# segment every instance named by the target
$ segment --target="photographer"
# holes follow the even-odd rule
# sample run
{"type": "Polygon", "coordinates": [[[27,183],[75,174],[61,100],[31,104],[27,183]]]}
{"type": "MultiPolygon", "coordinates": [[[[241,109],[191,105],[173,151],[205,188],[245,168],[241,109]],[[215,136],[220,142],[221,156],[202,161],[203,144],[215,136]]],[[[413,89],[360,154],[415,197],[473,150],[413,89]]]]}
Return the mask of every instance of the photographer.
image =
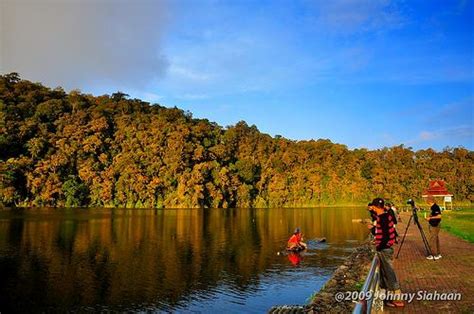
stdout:
{"type": "Polygon", "coordinates": [[[395,205],[396,204],[391,203],[390,206],[391,209],[396,217],[397,221],[397,223],[402,221],[398,210],[395,205]]]}
{"type": "Polygon", "coordinates": [[[428,255],[427,259],[431,260],[435,259],[436,260],[441,258],[440,249],[439,236],[441,217],[441,211],[440,207],[436,203],[434,197],[430,196],[427,198],[427,202],[431,207],[431,212],[430,216],[426,218],[429,224],[430,237],[429,241],[432,252],[433,255],[428,255]]]}
{"type": "Polygon", "coordinates": [[[371,238],[372,240],[374,236],[375,238],[376,226],[377,215],[376,213],[372,208],[372,203],[370,203],[369,202],[368,207],[369,214],[371,218],[371,223],[368,223],[367,226],[370,231],[372,238],[371,238]]]}
{"type": "Polygon", "coordinates": [[[386,204],[385,202],[385,209],[388,214],[392,216],[392,220],[394,225],[396,238],[395,243],[399,243],[397,241],[397,239],[399,236],[397,229],[397,227],[398,219],[397,214],[393,208],[391,203],[387,202],[386,204]]]}
{"type": "MultiPolygon", "coordinates": [[[[380,260],[381,280],[381,287],[390,291],[395,295],[400,295],[400,286],[392,264],[393,250],[392,246],[395,242],[395,231],[393,217],[384,209],[384,200],[380,198],[375,198],[371,204],[371,208],[376,214],[375,240],[376,250],[380,260]]],[[[385,305],[391,307],[403,307],[404,303],[399,300],[386,300],[385,305]]]]}

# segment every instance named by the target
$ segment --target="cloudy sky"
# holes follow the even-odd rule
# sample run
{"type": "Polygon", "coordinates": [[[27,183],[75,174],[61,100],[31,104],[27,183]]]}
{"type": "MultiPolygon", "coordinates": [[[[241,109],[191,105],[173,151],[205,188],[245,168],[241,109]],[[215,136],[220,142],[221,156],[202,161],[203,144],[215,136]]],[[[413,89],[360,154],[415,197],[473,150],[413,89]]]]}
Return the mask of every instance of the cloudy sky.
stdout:
{"type": "Polygon", "coordinates": [[[2,73],[17,71],[24,78],[41,82],[51,87],[62,86],[67,90],[76,88],[96,95],[120,90],[138,98],[191,111],[196,117],[205,118],[225,126],[244,120],[255,125],[263,132],[296,140],[326,138],[353,148],[377,148],[402,144],[418,149],[430,147],[440,150],[447,146],[474,149],[474,129],[473,1],[397,1],[383,0],[247,1],[47,0],[1,0],[0,5],[0,69],[2,73]]]}

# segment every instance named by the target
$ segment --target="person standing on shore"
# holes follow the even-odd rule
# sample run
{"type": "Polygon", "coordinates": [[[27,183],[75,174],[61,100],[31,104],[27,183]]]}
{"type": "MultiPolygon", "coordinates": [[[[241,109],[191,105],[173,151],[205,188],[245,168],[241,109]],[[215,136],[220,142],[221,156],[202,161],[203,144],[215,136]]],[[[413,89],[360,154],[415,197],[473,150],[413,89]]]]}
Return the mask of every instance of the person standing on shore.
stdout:
{"type": "Polygon", "coordinates": [[[395,214],[397,219],[397,223],[402,221],[401,217],[398,210],[395,205],[396,204],[391,203],[391,208],[392,210],[395,214]]]}
{"type": "Polygon", "coordinates": [[[429,241],[432,255],[428,255],[427,259],[431,260],[436,259],[436,260],[441,258],[440,249],[439,235],[441,219],[441,211],[440,207],[436,203],[434,197],[430,196],[427,200],[427,202],[431,207],[431,212],[430,216],[426,218],[429,224],[430,237],[429,241]]]}
{"type": "Polygon", "coordinates": [[[371,235],[374,236],[375,236],[375,227],[377,218],[377,214],[375,212],[372,208],[372,203],[369,203],[368,205],[368,209],[371,219],[371,223],[368,223],[367,226],[370,231],[371,235]]]}
{"type": "Polygon", "coordinates": [[[391,307],[404,307],[404,302],[399,299],[401,294],[399,282],[393,267],[392,261],[393,257],[393,246],[395,242],[395,232],[394,223],[392,215],[387,212],[384,207],[384,200],[381,198],[375,198],[371,204],[372,210],[377,214],[376,221],[375,242],[377,254],[380,260],[381,280],[381,287],[387,290],[391,295],[395,296],[394,300],[385,300],[385,305],[391,307]]]}
{"type": "Polygon", "coordinates": [[[386,202],[385,205],[385,209],[388,214],[391,215],[393,223],[393,227],[395,228],[395,234],[396,238],[395,243],[398,243],[397,239],[399,236],[397,229],[398,218],[397,214],[393,208],[392,209],[392,204],[388,202],[386,202]]]}

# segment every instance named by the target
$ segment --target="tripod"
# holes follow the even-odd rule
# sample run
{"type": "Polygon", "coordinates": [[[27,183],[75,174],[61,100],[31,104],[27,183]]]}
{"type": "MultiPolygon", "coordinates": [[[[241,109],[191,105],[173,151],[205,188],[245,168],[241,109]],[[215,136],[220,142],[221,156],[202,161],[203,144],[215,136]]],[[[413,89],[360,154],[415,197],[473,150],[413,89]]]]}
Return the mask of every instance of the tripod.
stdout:
{"type": "Polygon", "coordinates": [[[413,218],[414,223],[418,228],[420,232],[423,242],[424,245],[428,255],[432,255],[432,251],[429,245],[429,243],[424,232],[422,227],[419,222],[417,212],[418,209],[416,207],[413,201],[413,203],[409,203],[412,207],[413,212],[407,224],[402,240],[395,258],[398,258],[399,255],[403,245],[406,235],[411,223],[411,222],[413,218]]]}

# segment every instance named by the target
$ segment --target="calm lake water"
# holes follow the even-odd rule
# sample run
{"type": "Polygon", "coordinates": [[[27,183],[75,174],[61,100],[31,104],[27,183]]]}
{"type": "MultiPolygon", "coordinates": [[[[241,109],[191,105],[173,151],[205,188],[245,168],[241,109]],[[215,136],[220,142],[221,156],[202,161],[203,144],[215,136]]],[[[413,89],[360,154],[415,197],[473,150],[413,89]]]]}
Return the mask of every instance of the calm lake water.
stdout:
{"type": "Polygon", "coordinates": [[[267,209],[182,209],[176,210],[130,209],[55,209],[38,208],[25,210],[0,210],[0,312],[63,310],[140,310],[186,312],[266,312],[271,306],[281,304],[304,304],[313,292],[319,290],[347,255],[366,238],[368,231],[364,225],[352,222],[353,218],[366,218],[367,214],[363,208],[267,209]],[[299,255],[277,254],[285,248],[287,240],[296,226],[301,227],[310,250],[299,255]],[[327,243],[318,243],[315,239],[327,237],[327,243]]]}

